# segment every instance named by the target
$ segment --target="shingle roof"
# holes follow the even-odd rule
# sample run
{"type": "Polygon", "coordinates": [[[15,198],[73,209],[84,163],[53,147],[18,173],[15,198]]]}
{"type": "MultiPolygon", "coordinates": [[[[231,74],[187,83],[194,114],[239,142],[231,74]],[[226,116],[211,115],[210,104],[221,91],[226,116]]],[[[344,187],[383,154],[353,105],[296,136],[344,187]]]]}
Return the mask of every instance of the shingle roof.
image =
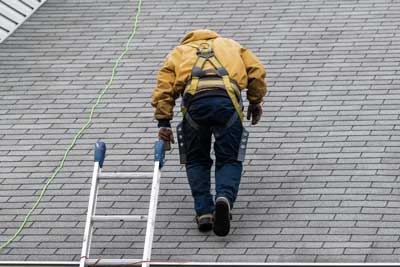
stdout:
{"type": "MultiPolygon", "coordinates": [[[[156,128],[150,98],[156,75],[165,55],[174,47],[185,32],[198,28],[211,28],[224,36],[233,38],[252,49],[267,67],[269,92],[264,104],[265,115],[258,126],[248,128],[251,132],[240,193],[233,212],[232,234],[224,238],[198,232],[192,220],[194,216],[192,199],[183,167],[179,165],[176,146],[167,156],[167,162],[163,172],[153,254],[154,259],[166,260],[266,262],[400,262],[399,160],[400,68],[400,5],[399,1],[247,0],[194,1],[184,0],[166,1],[144,0],[138,33],[119,69],[115,81],[96,112],[94,122],[74,148],[63,169],[51,185],[38,209],[15,242],[0,252],[0,260],[79,260],[91,176],[93,145],[98,138],[109,144],[104,169],[108,171],[151,171],[156,128]]],[[[48,0],[34,15],[0,46],[0,241],[4,241],[14,233],[47,179],[55,169],[67,146],[86,119],[90,107],[110,76],[113,63],[121,52],[131,30],[136,10],[136,1],[48,0]]],[[[117,258],[141,258],[145,225],[132,223],[108,223],[95,230],[92,257],[117,258]]],[[[98,212],[107,214],[144,213],[147,208],[149,181],[131,179],[128,183],[121,180],[108,180],[102,185],[98,212]]],[[[181,118],[177,106],[174,127],[181,118]]]]}

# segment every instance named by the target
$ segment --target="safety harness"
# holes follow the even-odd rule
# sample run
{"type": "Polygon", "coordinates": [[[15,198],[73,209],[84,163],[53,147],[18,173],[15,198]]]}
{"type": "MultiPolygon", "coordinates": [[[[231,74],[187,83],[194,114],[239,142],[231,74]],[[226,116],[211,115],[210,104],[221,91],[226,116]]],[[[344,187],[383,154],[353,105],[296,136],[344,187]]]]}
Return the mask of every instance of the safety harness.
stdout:
{"type": "Polygon", "coordinates": [[[239,87],[235,81],[230,79],[228,73],[216,56],[212,48],[212,40],[208,40],[206,43],[202,43],[198,46],[186,44],[197,49],[197,59],[192,69],[191,75],[191,79],[188,81],[183,94],[182,113],[185,114],[192,99],[197,93],[208,91],[214,91],[217,89],[221,89],[225,90],[231,100],[234,107],[241,121],[243,121],[243,116],[241,99],[239,87]],[[213,69],[203,70],[206,62],[210,63],[213,69]]]}
{"type": "MultiPolygon", "coordinates": [[[[208,41],[197,46],[186,44],[197,49],[197,59],[192,69],[191,78],[187,83],[183,95],[182,108],[182,112],[185,119],[194,129],[199,129],[201,126],[193,120],[187,111],[191,102],[195,96],[209,92],[213,95],[218,95],[218,92],[222,91],[225,95],[228,94],[236,111],[223,127],[212,127],[212,130],[215,136],[219,135],[221,128],[230,128],[239,116],[239,118],[243,124],[243,105],[239,87],[235,81],[230,79],[227,71],[216,57],[212,48],[212,40],[208,41]],[[213,69],[203,70],[206,62],[210,63],[213,69]]],[[[185,164],[187,156],[186,152],[183,129],[183,120],[177,127],[180,160],[181,164],[185,164]]],[[[244,161],[245,154],[249,132],[243,127],[243,129],[237,159],[239,161],[244,161]]]]}

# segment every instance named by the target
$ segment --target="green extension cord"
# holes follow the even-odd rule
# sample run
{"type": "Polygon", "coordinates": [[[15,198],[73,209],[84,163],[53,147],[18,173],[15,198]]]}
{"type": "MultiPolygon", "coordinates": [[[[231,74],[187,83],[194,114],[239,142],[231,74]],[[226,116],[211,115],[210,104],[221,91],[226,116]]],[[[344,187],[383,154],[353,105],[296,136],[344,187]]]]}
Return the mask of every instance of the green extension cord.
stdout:
{"type": "Polygon", "coordinates": [[[110,88],[115,77],[116,71],[117,68],[123,58],[127,54],[130,45],[136,33],[138,26],[138,20],[141,13],[142,0],[138,0],[137,11],[135,18],[133,29],[127,42],[124,50],[113,65],[111,77],[105,87],[101,92],[98,97],[96,103],[92,107],[87,121],[81,128],[75,136],[73,140],[66,150],[63,157],[58,166],[54,172],[48,180],[42,189],[40,194],[38,198],[31,208],[28,212],[23,221],[14,235],[8,240],[0,246],[0,250],[3,249],[15,240],[15,239],[21,232],[25,227],[28,220],[32,214],[38,206],[46,192],[49,186],[59,172],[63,167],[66,160],[70,152],[75,145],[77,141],[82,135],[89,127],[92,121],[93,115],[98,105],[109,88],[110,88]]]}

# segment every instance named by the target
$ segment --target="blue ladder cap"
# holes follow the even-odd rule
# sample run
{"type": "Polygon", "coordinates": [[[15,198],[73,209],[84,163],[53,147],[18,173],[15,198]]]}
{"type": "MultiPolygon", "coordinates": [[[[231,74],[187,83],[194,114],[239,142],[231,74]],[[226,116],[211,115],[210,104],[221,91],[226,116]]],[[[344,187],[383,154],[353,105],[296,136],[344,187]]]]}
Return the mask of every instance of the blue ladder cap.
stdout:
{"type": "Polygon", "coordinates": [[[95,145],[94,161],[99,163],[100,168],[104,167],[103,166],[104,158],[105,160],[106,145],[105,143],[99,140],[98,140],[95,145]]]}
{"type": "Polygon", "coordinates": [[[162,140],[159,140],[155,142],[154,153],[154,160],[160,162],[160,170],[163,167],[164,163],[165,152],[164,143],[162,140]]]}

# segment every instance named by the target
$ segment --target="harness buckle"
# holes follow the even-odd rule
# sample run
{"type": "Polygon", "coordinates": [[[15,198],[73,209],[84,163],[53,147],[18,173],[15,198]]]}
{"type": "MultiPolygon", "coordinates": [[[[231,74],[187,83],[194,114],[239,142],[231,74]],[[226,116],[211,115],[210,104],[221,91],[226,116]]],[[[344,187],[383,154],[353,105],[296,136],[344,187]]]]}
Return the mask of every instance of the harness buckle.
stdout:
{"type": "Polygon", "coordinates": [[[197,56],[204,58],[209,58],[214,56],[214,52],[211,47],[209,43],[201,43],[198,48],[197,51],[197,56]]]}

